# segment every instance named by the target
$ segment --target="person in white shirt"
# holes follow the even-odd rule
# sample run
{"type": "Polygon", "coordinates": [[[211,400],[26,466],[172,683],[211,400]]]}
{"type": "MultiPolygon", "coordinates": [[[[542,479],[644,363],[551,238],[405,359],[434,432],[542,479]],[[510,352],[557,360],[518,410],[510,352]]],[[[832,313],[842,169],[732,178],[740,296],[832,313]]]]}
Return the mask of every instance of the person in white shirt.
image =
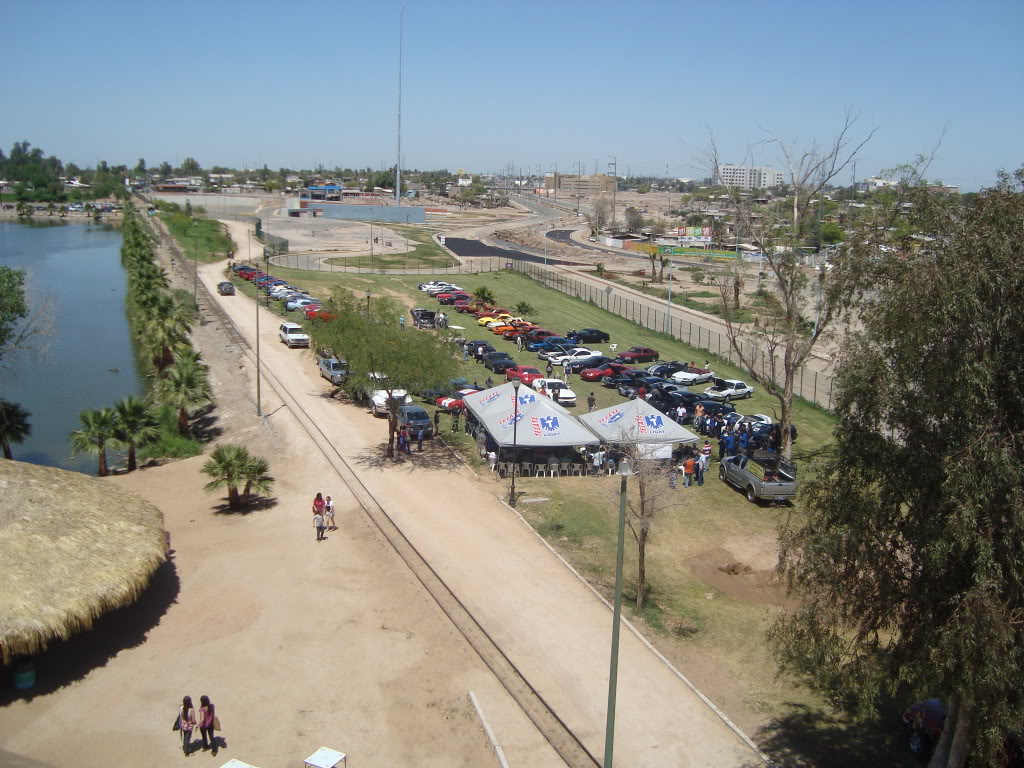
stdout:
{"type": "Polygon", "coordinates": [[[326,496],[325,500],[324,513],[325,522],[328,530],[337,530],[337,527],[335,523],[335,506],[330,496],[326,496]]]}

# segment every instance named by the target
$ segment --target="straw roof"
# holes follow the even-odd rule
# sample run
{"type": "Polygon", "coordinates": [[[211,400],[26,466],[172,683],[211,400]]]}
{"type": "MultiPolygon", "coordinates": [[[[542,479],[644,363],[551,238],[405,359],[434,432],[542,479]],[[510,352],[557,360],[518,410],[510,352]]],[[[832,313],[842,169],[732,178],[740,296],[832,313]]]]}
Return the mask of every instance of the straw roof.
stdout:
{"type": "Polygon", "coordinates": [[[31,654],[44,649],[51,638],[65,639],[82,629],[88,629],[99,615],[136,600],[167,555],[162,512],[141,498],[109,482],[69,471],[0,459],[0,560],[3,576],[0,586],[0,656],[5,664],[15,655],[31,654]]]}

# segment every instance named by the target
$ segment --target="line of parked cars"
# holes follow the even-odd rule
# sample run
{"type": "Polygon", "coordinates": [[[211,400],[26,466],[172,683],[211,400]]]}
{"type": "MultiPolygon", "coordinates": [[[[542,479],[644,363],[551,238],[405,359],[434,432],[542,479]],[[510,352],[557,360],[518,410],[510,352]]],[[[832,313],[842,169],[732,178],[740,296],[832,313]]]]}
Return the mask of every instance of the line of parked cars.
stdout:
{"type": "Polygon", "coordinates": [[[239,264],[232,268],[237,275],[251,282],[271,299],[283,303],[286,311],[302,311],[306,317],[314,317],[322,312],[322,304],[321,300],[297,287],[290,284],[285,280],[261,271],[254,267],[244,264],[239,264]]]}

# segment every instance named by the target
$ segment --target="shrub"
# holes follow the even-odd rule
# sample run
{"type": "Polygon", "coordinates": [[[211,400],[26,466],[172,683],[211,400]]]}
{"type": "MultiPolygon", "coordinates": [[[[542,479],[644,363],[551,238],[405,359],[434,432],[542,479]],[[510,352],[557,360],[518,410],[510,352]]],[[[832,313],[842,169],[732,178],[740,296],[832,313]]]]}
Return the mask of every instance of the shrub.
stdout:
{"type": "Polygon", "coordinates": [[[702,270],[694,270],[691,275],[694,282],[699,283],[703,283],[705,276],[705,272],[702,270]]]}

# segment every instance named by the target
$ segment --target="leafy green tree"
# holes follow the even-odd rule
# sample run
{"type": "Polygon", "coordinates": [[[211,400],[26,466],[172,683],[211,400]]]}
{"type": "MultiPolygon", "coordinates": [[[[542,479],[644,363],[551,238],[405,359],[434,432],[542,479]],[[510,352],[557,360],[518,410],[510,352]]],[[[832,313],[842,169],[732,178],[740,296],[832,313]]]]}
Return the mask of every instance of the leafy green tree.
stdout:
{"type": "Polygon", "coordinates": [[[387,456],[394,457],[394,436],[397,429],[397,409],[401,404],[393,395],[398,390],[414,393],[445,385],[456,375],[457,369],[451,345],[437,333],[403,331],[395,320],[404,312],[404,307],[389,298],[379,298],[367,303],[355,297],[347,288],[338,287],[325,308],[338,317],[328,322],[315,324],[309,331],[317,348],[323,349],[335,357],[347,360],[349,369],[356,372],[347,378],[345,387],[358,396],[365,397],[375,389],[386,392],[388,405],[388,431],[387,456]]]}
{"type": "Polygon", "coordinates": [[[52,301],[42,301],[31,307],[26,299],[24,271],[0,264],[0,366],[6,356],[18,350],[32,350],[41,337],[51,332],[53,315],[52,301]]]}
{"type": "Polygon", "coordinates": [[[161,163],[158,170],[158,174],[161,180],[165,180],[171,177],[173,173],[173,167],[166,161],[161,163]]]}
{"type": "Polygon", "coordinates": [[[492,290],[486,286],[480,286],[473,290],[474,297],[481,302],[485,304],[492,305],[496,305],[496,299],[492,290]]]}
{"type": "Polygon", "coordinates": [[[187,176],[192,176],[201,174],[202,168],[200,164],[192,157],[190,156],[185,158],[179,170],[180,170],[181,174],[187,176]]]}
{"type": "Polygon", "coordinates": [[[827,222],[822,225],[820,233],[821,241],[825,244],[831,245],[843,242],[845,238],[845,234],[842,229],[838,224],[831,222],[827,222]]]}
{"type": "Polygon", "coordinates": [[[206,475],[212,478],[203,488],[210,493],[226,487],[228,494],[228,502],[230,510],[239,510],[242,506],[238,488],[244,481],[246,468],[252,458],[247,449],[237,444],[224,444],[215,448],[201,470],[206,475]]]}
{"type": "Polygon", "coordinates": [[[807,675],[836,698],[855,703],[863,714],[873,713],[881,696],[941,697],[950,705],[943,734],[932,758],[932,768],[1004,765],[1004,738],[1024,723],[1024,703],[1019,684],[1024,674],[1024,361],[1024,271],[1020,267],[1021,223],[1024,219],[1024,171],[1023,167],[966,205],[918,187],[911,192],[910,229],[935,235],[924,249],[912,237],[888,246],[896,250],[881,260],[879,288],[864,297],[859,317],[863,329],[847,334],[834,384],[838,424],[833,448],[801,490],[807,512],[791,515],[783,531],[779,570],[799,599],[799,608],[779,619],[769,635],[785,667],[807,675]]]}
{"type": "Polygon", "coordinates": [[[628,206],[625,211],[625,224],[628,231],[632,233],[638,233],[643,226],[644,221],[642,213],[638,209],[633,206],[628,206]]]}
{"type": "Polygon", "coordinates": [[[114,408],[116,421],[115,428],[115,436],[120,443],[128,449],[128,472],[134,471],[137,467],[137,450],[155,441],[159,435],[159,422],[151,406],[145,401],[130,395],[116,404],[114,408]]]}
{"type": "Polygon", "coordinates": [[[31,413],[18,404],[4,399],[0,399],[0,444],[5,459],[13,459],[11,444],[22,444],[31,434],[31,425],[29,420],[31,413]]]}
{"type": "Polygon", "coordinates": [[[178,424],[180,435],[190,436],[189,415],[191,410],[207,404],[211,401],[212,395],[205,366],[196,364],[190,361],[177,361],[166,369],[163,378],[157,383],[156,394],[160,402],[174,407],[178,413],[178,424]]]}
{"type": "Polygon", "coordinates": [[[146,176],[147,168],[145,159],[140,157],[137,162],[136,166],[134,168],[134,173],[138,176],[146,176]]]}
{"type": "Polygon", "coordinates": [[[107,457],[106,453],[107,449],[116,449],[122,447],[117,435],[117,421],[114,411],[108,408],[93,410],[88,410],[80,412],[80,420],[81,426],[70,434],[70,440],[74,454],[85,453],[98,455],[98,476],[103,477],[108,474],[107,457]]]}

